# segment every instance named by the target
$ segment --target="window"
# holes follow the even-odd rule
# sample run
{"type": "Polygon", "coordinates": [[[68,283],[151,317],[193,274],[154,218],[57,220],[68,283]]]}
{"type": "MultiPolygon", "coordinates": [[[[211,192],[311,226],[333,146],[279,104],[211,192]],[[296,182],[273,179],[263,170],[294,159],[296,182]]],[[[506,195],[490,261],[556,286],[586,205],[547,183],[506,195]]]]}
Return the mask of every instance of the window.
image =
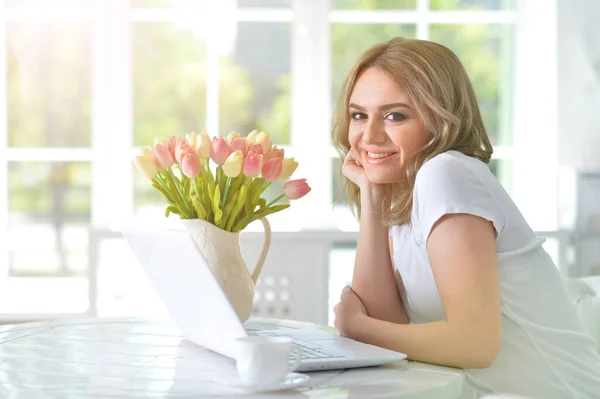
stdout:
{"type": "MultiPolygon", "coordinates": [[[[339,162],[330,141],[331,110],[344,76],[358,55],[371,45],[395,36],[437,40],[460,55],[474,83],[496,151],[491,168],[510,192],[513,178],[513,127],[515,2],[506,0],[241,0],[235,1],[153,0],[109,1],[79,0],[5,0],[0,18],[0,121],[0,163],[0,239],[8,245],[0,253],[0,297],[0,312],[59,313],[82,312],[86,310],[87,226],[114,228],[129,217],[163,218],[163,205],[159,197],[137,173],[131,163],[132,147],[151,144],[156,137],[205,129],[211,134],[226,134],[232,129],[244,134],[255,128],[272,132],[273,139],[301,162],[297,175],[308,178],[313,188],[311,195],[271,219],[275,230],[297,230],[303,228],[338,228],[354,231],[358,226],[346,208],[339,206],[332,211],[339,189],[339,162]]],[[[272,197],[280,188],[273,184],[272,197]]]]}
{"type": "Polygon", "coordinates": [[[16,21],[6,23],[7,63],[6,67],[8,116],[8,140],[9,160],[7,165],[8,183],[8,235],[9,276],[57,275],[67,276],[80,274],[85,264],[86,240],[72,238],[83,237],[90,220],[90,152],[82,153],[81,149],[89,148],[91,142],[90,127],[91,79],[90,46],[91,30],[89,22],[42,22],[16,21]]]}
{"type": "Polygon", "coordinates": [[[85,275],[88,255],[87,230],[91,220],[92,209],[91,192],[93,188],[92,167],[94,155],[92,149],[92,27],[89,1],[59,0],[45,18],[40,17],[47,2],[9,0],[3,6],[0,31],[0,183],[0,238],[4,244],[0,256],[0,313],[15,313],[78,312],[85,311],[85,275]],[[45,290],[43,296],[32,301],[32,294],[41,287],[45,290]]]}

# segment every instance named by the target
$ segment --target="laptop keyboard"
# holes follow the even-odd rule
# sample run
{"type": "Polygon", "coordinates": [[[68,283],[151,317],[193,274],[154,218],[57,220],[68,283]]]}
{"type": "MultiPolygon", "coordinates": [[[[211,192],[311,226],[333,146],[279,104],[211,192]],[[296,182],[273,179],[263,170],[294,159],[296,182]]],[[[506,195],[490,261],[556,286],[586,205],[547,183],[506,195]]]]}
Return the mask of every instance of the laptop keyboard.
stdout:
{"type": "MultiPolygon", "coordinates": [[[[253,331],[248,333],[249,335],[256,336],[284,337],[292,339],[293,343],[300,347],[302,352],[302,359],[324,359],[341,358],[346,357],[340,353],[330,349],[324,348],[309,341],[298,340],[283,333],[267,331],[253,331]]],[[[297,356],[296,350],[293,350],[290,354],[290,360],[295,360],[297,356]]]]}

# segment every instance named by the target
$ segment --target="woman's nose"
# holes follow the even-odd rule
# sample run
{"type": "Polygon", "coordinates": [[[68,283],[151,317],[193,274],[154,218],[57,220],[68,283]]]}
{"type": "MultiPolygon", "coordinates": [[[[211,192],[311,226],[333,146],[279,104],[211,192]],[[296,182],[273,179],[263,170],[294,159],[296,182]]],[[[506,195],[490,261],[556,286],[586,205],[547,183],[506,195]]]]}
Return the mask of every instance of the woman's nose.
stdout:
{"type": "Polygon", "coordinates": [[[373,118],[368,121],[365,127],[362,137],[362,141],[367,144],[379,144],[385,142],[386,136],[383,123],[373,118]]]}

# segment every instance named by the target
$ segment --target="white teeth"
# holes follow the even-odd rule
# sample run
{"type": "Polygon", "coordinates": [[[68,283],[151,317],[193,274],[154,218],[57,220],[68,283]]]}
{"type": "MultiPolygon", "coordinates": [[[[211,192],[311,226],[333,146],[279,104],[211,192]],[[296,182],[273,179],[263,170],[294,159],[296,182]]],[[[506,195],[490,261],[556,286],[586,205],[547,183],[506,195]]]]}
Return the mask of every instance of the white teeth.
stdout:
{"type": "Polygon", "coordinates": [[[371,158],[384,158],[389,156],[393,154],[391,153],[375,153],[367,152],[367,155],[371,158]]]}

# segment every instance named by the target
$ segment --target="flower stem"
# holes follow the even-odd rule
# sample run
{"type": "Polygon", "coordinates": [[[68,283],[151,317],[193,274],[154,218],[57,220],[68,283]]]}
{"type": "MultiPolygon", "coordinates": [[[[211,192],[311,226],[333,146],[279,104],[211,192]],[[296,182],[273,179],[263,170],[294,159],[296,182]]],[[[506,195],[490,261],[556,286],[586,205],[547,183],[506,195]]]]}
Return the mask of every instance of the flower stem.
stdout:
{"type": "Polygon", "coordinates": [[[198,201],[201,202],[201,197],[198,186],[196,178],[192,178],[193,185],[196,195],[198,201]]]}
{"type": "Polygon", "coordinates": [[[205,167],[208,174],[208,178],[212,185],[213,183],[214,185],[214,180],[211,169],[210,168],[210,159],[211,158],[207,159],[205,167]]]}
{"type": "Polygon", "coordinates": [[[228,194],[231,184],[231,178],[229,177],[227,177],[226,184],[221,206],[224,209],[227,199],[228,194]]]}
{"type": "Polygon", "coordinates": [[[271,182],[265,181],[263,184],[261,191],[261,193],[265,191],[271,184],[271,182]]]}
{"type": "Polygon", "coordinates": [[[182,211],[184,211],[189,214],[191,213],[187,205],[187,203],[185,197],[183,193],[179,179],[176,179],[174,173],[170,170],[167,171],[167,176],[168,176],[171,182],[176,188],[178,192],[181,199],[182,205],[181,204],[182,211]]]}
{"type": "Polygon", "coordinates": [[[282,194],[276,198],[266,205],[265,208],[268,208],[280,200],[284,197],[284,194],[282,194]]]}
{"type": "Polygon", "coordinates": [[[168,196],[168,198],[173,204],[177,204],[178,202],[177,198],[173,196],[164,179],[160,173],[156,173],[156,179],[158,183],[162,186],[168,196]]]}

